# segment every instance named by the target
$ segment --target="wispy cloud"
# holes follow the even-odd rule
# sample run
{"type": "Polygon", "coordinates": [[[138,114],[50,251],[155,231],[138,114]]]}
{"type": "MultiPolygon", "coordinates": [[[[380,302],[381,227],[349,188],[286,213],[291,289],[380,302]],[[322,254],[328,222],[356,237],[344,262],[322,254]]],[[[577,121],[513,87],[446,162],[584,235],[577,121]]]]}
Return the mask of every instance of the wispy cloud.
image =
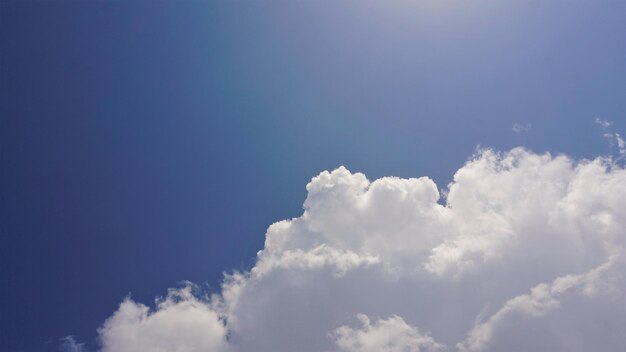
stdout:
{"type": "Polygon", "coordinates": [[[70,335],[71,336],[67,336],[60,339],[61,343],[60,347],[59,348],[60,352],[88,352],[85,348],[83,343],[78,343],[74,337],[70,335]]]}
{"type": "Polygon", "coordinates": [[[517,123],[514,123],[511,130],[515,133],[517,134],[521,134],[527,132],[531,129],[531,124],[529,123],[524,124],[515,122],[517,123]]]}
{"type": "Polygon", "coordinates": [[[609,121],[596,118],[595,123],[599,124],[603,128],[604,132],[603,137],[608,141],[610,146],[616,148],[619,155],[618,160],[625,159],[626,157],[626,143],[622,136],[619,133],[611,131],[611,127],[613,123],[609,121]]]}
{"type": "Polygon", "coordinates": [[[598,118],[596,118],[594,122],[600,125],[604,128],[607,128],[611,126],[613,124],[610,121],[598,118]]]}

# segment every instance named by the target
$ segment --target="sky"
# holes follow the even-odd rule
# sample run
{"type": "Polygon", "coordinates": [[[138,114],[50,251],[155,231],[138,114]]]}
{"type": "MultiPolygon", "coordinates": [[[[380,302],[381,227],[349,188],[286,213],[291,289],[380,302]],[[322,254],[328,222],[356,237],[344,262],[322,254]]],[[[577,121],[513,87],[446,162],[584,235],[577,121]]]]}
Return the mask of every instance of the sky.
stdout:
{"type": "Polygon", "coordinates": [[[614,350],[626,346],[614,330],[626,321],[626,313],[618,308],[624,281],[616,278],[624,264],[619,253],[626,234],[624,152],[622,135],[626,134],[626,3],[619,1],[222,1],[4,1],[0,2],[0,184],[0,348],[6,351],[194,351],[383,351],[380,342],[391,335],[396,343],[388,351],[474,350],[505,349],[524,340],[561,350],[614,350]],[[603,321],[604,330],[589,325],[590,321],[603,321]]]}

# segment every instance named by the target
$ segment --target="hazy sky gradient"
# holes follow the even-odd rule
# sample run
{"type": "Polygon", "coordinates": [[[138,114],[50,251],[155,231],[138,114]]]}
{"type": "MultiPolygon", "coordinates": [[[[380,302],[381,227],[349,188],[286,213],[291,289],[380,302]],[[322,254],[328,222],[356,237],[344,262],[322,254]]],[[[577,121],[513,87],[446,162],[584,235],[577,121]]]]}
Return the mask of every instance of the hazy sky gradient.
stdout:
{"type": "Polygon", "coordinates": [[[612,153],[595,118],[613,121],[613,131],[626,132],[626,2],[619,1],[260,1],[110,2],[10,0],[0,4],[1,174],[2,195],[0,251],[1,349],[9,351],[57,351],[60,338],[72,334],[93,349],[96,330],[129,292],[136,301],[149,302],[183,279],[217,288],[224,270],[248,268],[263,245],[265,228],[274,221],[300,215],[306,192],[303,186],[320,171],[344,165],[373,179],[387,175],[407,177],[430,176],[442,188],[478,145],[505,150],[520,144],[538,152],[566,153],[577,158],[612,153]],[[512,130],[515,124],[527,127],[517,134],[512,130]]]}

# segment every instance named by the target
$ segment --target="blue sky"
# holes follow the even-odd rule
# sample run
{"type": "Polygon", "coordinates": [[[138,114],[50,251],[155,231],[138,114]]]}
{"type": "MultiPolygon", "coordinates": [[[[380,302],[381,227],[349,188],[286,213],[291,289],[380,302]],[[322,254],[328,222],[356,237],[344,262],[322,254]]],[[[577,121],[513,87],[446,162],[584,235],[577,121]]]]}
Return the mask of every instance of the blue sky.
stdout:
{"type": "Polygon", "coordinates": [[[626,3],[619,1],[267,1],[260,2],[220,1],[153,2],[3,1],[0,10],[2,199],[0,251],[1,348],[7,351],[57,351],[60,338],[71,334],[95,350],[97,329],[125,296],[148,303],[184,279],[218,290],[224,271],[249,269],[263,244],[265,230],[272,222],[301,215],[306,183],[321,171],[344,165],[373,179],[389,175],[404,177],[430,176],[442,189],[479,145],[504,150],[521,145],[537,152],[565,153],[579,159],[614,153],[594,119],[610,120],[614,131],[626,132],[626,3]],[[529,129],[518,134],[511,130],[515,122],[529,129]]]}

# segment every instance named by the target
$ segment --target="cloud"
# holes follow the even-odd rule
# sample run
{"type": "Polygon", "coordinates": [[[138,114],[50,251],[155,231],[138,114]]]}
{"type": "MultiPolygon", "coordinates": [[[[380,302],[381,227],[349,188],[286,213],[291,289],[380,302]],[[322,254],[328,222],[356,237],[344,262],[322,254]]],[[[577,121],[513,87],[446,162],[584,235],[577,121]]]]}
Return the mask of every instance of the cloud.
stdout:
{"type": "Polygon", "coordinates": [[[604,128],[609,128],[612,124],[613,123],[609,121],[604,119],[596,118],[595,121],[596,124],[598,124],[604,128]]]}
{"type": "Polygon", "coordinates": [[[193,295],[191,284],[183,288],[170,290],[165,298],[157,300],[156,310],[151,312],[147,306],[135,302],[129,298],[124,300],[117,311],[109,318],[99,330],[103,351],[127,352],[136,351],[164,352],[169,351],[226,351],[226,328],[216,313],[207,302],[193,295]]]}
{"type": "Polygon", "coordinates": [[[78,343],[74,337],[70,335],[71,336],[67,336],[60,339],[61,343],[59,350],[61,352],[86,352],[86,350],[83,343],[78,343]]]}
{"type": "Polygon", "coordinates": [[[620,155],[622,156],[626,155],[626,143],[619,133],[615,133],[614,135],[615,139],[618,149],[620,155]]]}
{"type": "Polygon", "coordinates": [[[514,123],[512,127],[512,131],[517,134],[519,134],[527,132],[531,129],[531,124],[529,123],[525,124],[517,123],[518,122],[514,123]]]}
{"type": "Polygon", "coordinates": [[[335,342],[342,352],[399,352],[442,351],[444,347],[436,342],[429,335],[420,333],[418,329],[407,324],[401,317],[394,315],[387,319],[380,319],[373,326],[366,315],[360,314],[356,316],[362,325],[362,329],[354,329],[348,326],[343,326],[336,329],[334,333],[335,342]]]}
{"type": "Polygon", "coordinates": [[[626,142],[620,134],[616,132],[611,132],[610,127],[612,126],[612,122],[606,120],[602,120],[598,118],[594,121],[601,126],[604,130],[603,137],[608,141],[610,146],[616,148],[619,156],[617,160],[622,160],[626,158],[626,142]]]}
{"type": "Polygon", "coordinates": [[[590,295],[596,292],[597,281],[601,276],[602,272],[610,268],[612,263],[610,259],[608,262],[581,275],[568,275],[555,279],[551,284],[543,283],[532,288],[528,294],[524,294],[513,298],[508,301],[493,315],[486,322],[475,325],[463,342],[457,345],[459,351],[465,352],[478,351],[484,350],[489,341],[493,338],[494,332],[508,317],[514,313],[519,313],[525,316],[532,317],[544,315],[559,307],[561,297],[569,291],[579,288],[583,288],[583,293],[590,295]]]}
{"type": "Polygon", "coordinates": [[[576,161],[562,155],[538,154],[519,148],[506,152],[481,150],[456,172],[442,205],[439,189],[431,179],[386,177],[372,181],[343,167],[321,173],[309,182],[302,216],[272,224],[267,230],[264,246],[250,271],[227,274],[220,290],[209,297],[198,296],[191,285],[171,290],[151,308],[127,298],[99,330],[103,352],[145,351],[282,352],[414,351],[589,350],[625,350],[626,341],[621,334],[626,318],[623,248],[626,238],[626,170],[610,158],[576,161]]]}
{"type": "Polygon", "coordinates": [[[612,147],[616,147],[619,155],[620,155],[620,158],[624,158],[626,155],[626,143],[619,133],[606,133],[602,136],[607,139],[612,147]]]}

